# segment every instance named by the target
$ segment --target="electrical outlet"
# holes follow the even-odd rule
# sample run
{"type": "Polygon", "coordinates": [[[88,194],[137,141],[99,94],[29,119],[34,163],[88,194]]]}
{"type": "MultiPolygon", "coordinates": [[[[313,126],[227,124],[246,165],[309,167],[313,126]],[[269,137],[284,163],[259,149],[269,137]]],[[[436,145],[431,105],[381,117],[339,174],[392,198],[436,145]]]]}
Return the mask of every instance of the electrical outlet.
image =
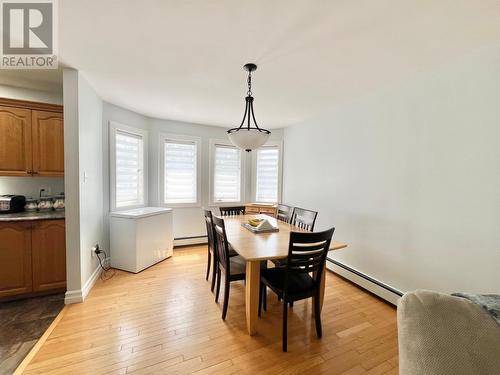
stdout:
{"type": "Polygon", "coordinates": [[[99,250],[99,244],[94,245],[91,249],[91,255],[95,257],[96,255],[97,257],[97,255],[96,251],[99,250]]]}

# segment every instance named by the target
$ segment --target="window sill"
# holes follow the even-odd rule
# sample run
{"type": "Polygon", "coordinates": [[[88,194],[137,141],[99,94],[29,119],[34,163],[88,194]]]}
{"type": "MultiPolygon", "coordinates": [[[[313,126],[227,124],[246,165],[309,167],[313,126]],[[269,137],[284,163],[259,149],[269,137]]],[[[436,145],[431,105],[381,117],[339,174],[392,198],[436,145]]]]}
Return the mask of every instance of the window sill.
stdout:
{"type": "Polygon", "coordinates": [[[161,205],[162,207],[175,208],[200,208],[202,207],[200,203],[162,203],[161,205]]]}

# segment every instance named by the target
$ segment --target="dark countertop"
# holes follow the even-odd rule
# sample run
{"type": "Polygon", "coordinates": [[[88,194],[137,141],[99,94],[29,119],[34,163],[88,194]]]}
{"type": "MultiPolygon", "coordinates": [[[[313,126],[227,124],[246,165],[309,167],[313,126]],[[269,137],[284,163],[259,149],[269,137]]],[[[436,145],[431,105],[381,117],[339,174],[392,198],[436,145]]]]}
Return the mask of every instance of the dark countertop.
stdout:
{"type": "Polygon", "coordinates": [[[24,212],[1,214],[0,212],[0,222],[13,221],[25,221],[42,220],[65,219],[65,210],[62,211],[49,211],[39,212],[35,211],[31,212],[24,212]]]}

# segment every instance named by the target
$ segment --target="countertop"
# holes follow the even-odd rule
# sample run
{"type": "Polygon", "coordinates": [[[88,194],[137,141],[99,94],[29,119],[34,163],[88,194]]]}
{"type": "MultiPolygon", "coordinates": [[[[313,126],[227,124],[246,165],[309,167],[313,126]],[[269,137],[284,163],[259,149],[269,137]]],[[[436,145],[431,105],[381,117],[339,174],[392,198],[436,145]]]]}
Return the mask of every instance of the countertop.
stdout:
{"type": "Polygon", "coordinates": [[[25,221],[42,220],[65,219],[65,210],[62,211],[52,211],[36,212],[38,211],[30,212],[22,212],[14,213],[0,214],[0,222],[13,221],[25,221]]]}

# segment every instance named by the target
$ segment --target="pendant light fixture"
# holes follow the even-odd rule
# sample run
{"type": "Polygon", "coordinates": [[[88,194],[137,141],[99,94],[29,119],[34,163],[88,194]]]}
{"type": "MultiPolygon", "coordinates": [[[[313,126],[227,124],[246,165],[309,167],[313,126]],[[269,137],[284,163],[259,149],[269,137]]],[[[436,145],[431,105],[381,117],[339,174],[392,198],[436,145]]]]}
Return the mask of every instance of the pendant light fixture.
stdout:
{"type": "Polygon", "coordinates": [[[249,63],[244,65],[244,70],[248,72],[248,90],[246,98],[245,97],[246,105],[244,115],[241,124],[238,128],[233,128],[227,131],[228,136],[231,142],[236,146],[249,152],[254,149],[258,148],[264,144],[270,136],[271,132],[265,129],[259,128],[256,122],[254,114],[253,105],[254,98],[252,97],[251,84],[251,73],[257,69],[257,64],[249,63]],[[252,121],[254,126],[250,125],[252,121]]]}

